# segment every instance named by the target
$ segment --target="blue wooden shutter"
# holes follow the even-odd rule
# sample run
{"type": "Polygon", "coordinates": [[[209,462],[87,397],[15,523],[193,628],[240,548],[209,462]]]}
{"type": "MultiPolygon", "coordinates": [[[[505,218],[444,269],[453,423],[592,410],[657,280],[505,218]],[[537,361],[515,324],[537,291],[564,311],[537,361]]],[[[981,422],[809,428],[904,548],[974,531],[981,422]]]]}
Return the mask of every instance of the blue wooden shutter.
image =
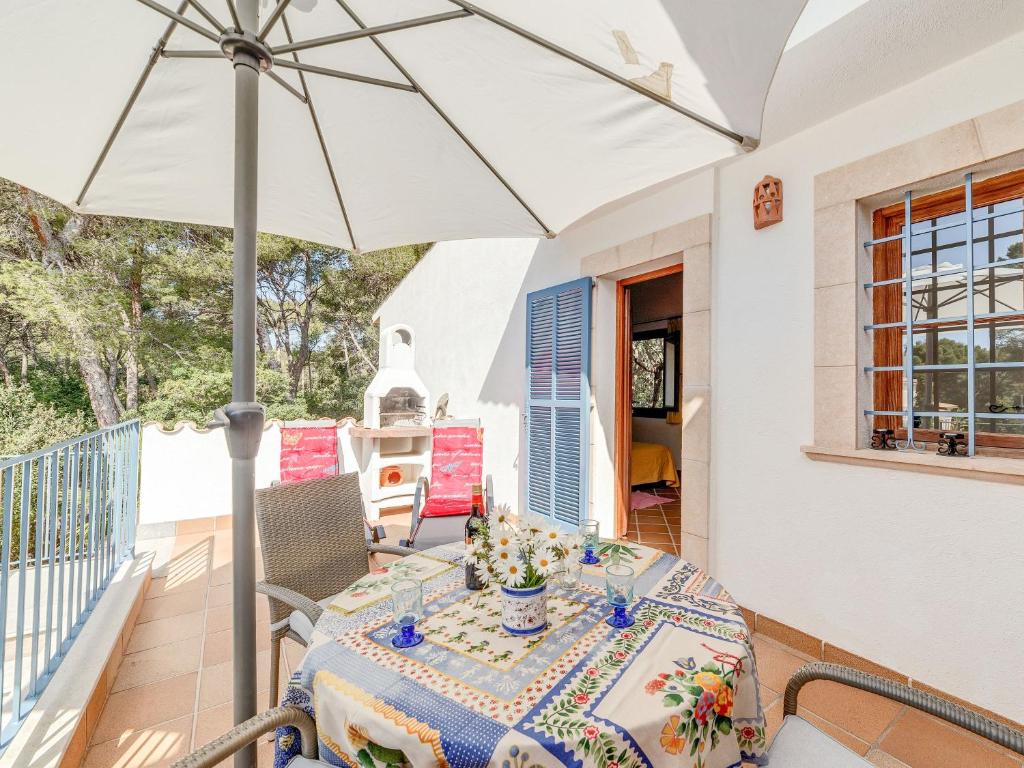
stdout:
{"type": "Polygon", "coordinates": [[[527,425],[527,510],[575,527],[587,515],[589,464],[589,385],[591,298],[591,280],[587,278],[531,293],[527,297],[526,361],[527,365],[526,419],[527,425]]]}

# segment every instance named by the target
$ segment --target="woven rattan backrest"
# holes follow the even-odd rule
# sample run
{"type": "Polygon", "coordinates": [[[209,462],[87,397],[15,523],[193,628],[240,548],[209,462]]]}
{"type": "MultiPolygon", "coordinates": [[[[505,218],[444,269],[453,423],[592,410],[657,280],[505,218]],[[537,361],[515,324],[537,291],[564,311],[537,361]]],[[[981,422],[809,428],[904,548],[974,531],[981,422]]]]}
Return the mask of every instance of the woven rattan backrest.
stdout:
{"type": "MultiPolygon", "coordinates": [[[[317,601],[338,593],[369,572],[362,502],[358,474],[350,473],[332,477],[279,485],[257,490],[255,494],[255,512],[260,535],[265,578],[269,583],[286,587],[317,601]]],[[[271,599],[271,621],[276,622],[288,616],[292,610],[271,599]]]]}

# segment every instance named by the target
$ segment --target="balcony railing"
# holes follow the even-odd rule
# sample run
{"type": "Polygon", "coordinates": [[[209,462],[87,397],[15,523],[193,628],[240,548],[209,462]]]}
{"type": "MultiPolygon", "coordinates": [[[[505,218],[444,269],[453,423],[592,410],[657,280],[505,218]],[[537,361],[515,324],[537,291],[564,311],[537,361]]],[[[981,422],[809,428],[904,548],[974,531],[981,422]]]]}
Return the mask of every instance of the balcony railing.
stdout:
{"type": "Polygon", "coordinates": [[[0,565],[0,617],[0,633],[5,643],[0,669],[3,684],[0,702],[0,750],[8,744],[63,659],[119,565],[133,553],[136,532],[140,430],[138,421],[128,421],[30,453],[0,460],[0,565]]]}

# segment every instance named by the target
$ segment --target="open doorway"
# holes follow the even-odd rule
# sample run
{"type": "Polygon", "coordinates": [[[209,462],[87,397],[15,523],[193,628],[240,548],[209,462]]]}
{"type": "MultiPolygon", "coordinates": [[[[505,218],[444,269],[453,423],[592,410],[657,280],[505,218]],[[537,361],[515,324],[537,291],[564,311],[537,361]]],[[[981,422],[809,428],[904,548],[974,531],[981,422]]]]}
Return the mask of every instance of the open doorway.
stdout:
{"type": "Polygon", "coordinates": [[[680,473],[682,442],[682,400],[681,385],[683,290],[683,265],[678,264],[617,282],[616,397],[616,534],[640,543],[680,555],[681,529],[680,473]]]}

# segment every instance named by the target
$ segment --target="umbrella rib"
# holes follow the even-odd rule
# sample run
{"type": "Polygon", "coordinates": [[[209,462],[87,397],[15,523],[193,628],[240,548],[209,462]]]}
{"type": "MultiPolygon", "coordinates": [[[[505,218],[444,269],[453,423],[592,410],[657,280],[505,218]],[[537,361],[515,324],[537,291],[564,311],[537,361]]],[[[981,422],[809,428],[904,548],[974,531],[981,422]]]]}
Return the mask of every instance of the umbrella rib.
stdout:
{"type": "Polygon", "coordinates": [[[152,0],[138,0],[136,1],[166,16],[170,19],[190,29],[212,41],[219,44],[220,38],[215,34],[201,25],[185,17],[181,13],[177,13],[152,0]]]}
{"type": "Polygon", "coordinates": [[[231,17],[233,26],[236,31],[242,31],[242,25],[240,20],[233,0],[225,0],[231,17]]]}
{"type": "Polygon", "coordinates": [[[219,50],[212,50],[208,51],[202,50],[188,50],[172,49],[174,50],[163,49],[160,54],[163,58],[181,58],[204,59],[224,59],[225,57],[223,52],[219,50]]]}
{"type": "MultiPolygon", "coordinates": [[[[414,93],[415,88],[410,85],[370,77],[291,61],[284,59],[274,58],[273,63],[279,67],[329,76],[342,79],[401,90],[414,93]]],[[[220,51],[188,50],[165,50],[161,50],[161,55],[166,58],[219,59],[224,58],[224,54],[220,51]]],[[[266,71],[269,77],[280,84],[299,98],[304,101],[305,97],[285,80],[271,71],[266,71]]]]}
{"type": "MultiPolygon", "coordinates": [[[[305,79],[305,73],[301,70],[297,71],[311,119],[336,196],[348,234],[354,250],[358,249],[340,187],[321,127],[311,94],[305,79]]],[[[282,20],[284,31],[289,42],[293,40],[286,16],[282,20]]],[[[299,63],[298,54],[292,53],[295,63],[299,63]]]]}
{"type": "Polygon", "coordinates": [[[361,75],[287,60],[275,57],[272,62],[276,66],[342,79],[411,92],[416,92],[416,86],[361,75]]]}
{"type": "MultiPolygon", "coordinates": [[[[83,200],[107,156],[113,144],[151,73],[170,37],[179,22],[176,18],[169,23],[164,32],[158,40],[146,64],[105,142],[84,183],[79,194],[74,203],[80,206],[83,200]]],[[[182,0],[179,7],[179,14],[185,10],[188,4],[188,0],[182,0]]]]}
{"type": "Polygon", "coordinates": [[[223,24],[208,10],[197,0],[189,0],[190,5],[212,25],[216,29],[219,34],[223,35],[227,31],[223,24]]]}
{"type": "Polygon", "coordinates": [[[308,103],[305,95],[278,75],[271,71],[267,71],[265,74],[273,81],[277,83],[303,103],[308,103]]]}
{"type": "Polygon", "coordinates": [[[316,47],[360,39],[380,34],[423,26],[444,21],[467,17],[472,15],[469,11],[459,10],[416,18],[348,32],[306,40],[273,48],[273,53],[277,54],[304,50],[316,47]]]}
{"type": "Polygon", "coordinates": [[[258,40],[264,40],[280,18],[291,1],[292,0],[278,0],[263,26],[257,35],[258,40]]]}
{"type": "MultiPolygon", "coordinates": [[[[551,238],[555,235],[503,176],[432,98],[428,94],[411,75],[408,71],[376,36],[368,37],[376,46],[420,94],[428,104],[435,112],[464,143],[527,212],[545,232],[546,237],[551,238]]],[[[353,21],[362,29],[368,28],[349,6],[345,0],[335,0],[338,4],[353,21]]]]}
{"type": "Polygon", "coordinates": [[[733,131],[701,115],[655,93],[597,64],[533,33],[505,19],[464,0],[448,0],[453,4],[495,24],[549,51],[574,62],[653,101],[677,112],[746,148],[754,148],[757,144],[756,140],[733,131]]]}

